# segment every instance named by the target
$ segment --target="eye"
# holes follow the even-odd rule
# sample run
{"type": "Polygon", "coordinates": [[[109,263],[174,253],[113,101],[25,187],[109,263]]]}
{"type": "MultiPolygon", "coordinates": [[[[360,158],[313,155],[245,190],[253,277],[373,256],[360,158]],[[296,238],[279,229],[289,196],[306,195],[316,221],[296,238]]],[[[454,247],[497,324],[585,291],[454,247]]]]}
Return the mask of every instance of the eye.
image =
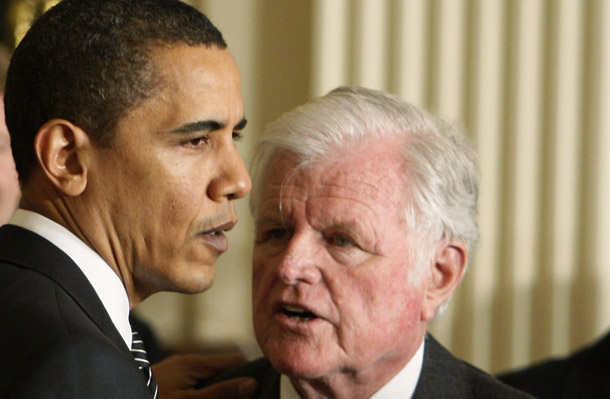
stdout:
{"type": "Polygon", "coordinates": [[[186,141],[182,143],[183,145],[187,147],[194,148],[200,147],[206,144],[208,139],[206,136],[201,136],[186,141]]]}
{"type": "Polygon", "coordinates": [[[330,241],[335,245],[339,247],[350,247],[355,245],[355,243],[353,240],[346,236],[341,234],[336,234],[332,236],[331,235],[330,241]]]}
{"type": "Polygon", "coordinates": [[[257,243],[261,243],[270,241],[273,242],[277,242],[282,241],[290,237],[290,231],[287,229],[282,227],[280,228],[270,228],[256,233],[256,239],[257,243]]]}
{"type": "Polygon", "coordinates": [[[267,232],[267,236],[272,240],[280,241],[287,237],[289,233],[287,229],[283,228],[274,228],[276,229],[272,229],[267,232]]]}
{"type": "Polygon", "coordinates": [[[233,131],[232,136],[234,142],[238,142],[242,140],[243,138],[243,136],[241,132],[234,132],[233,131]]]}

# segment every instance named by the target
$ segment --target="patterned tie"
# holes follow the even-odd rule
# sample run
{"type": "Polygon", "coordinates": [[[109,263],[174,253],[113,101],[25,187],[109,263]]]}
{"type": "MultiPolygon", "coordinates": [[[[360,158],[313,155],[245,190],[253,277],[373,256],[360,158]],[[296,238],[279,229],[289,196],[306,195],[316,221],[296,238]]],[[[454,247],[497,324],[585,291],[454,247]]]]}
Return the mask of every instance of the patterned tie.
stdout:
{"type": "Polygon", "coordinates": [[[147,354],[142,340],[138,333],[134,331],[132,334],[132,341],[131,352],[139,368],[144,375],[147,381],[147,385],[153,395],[154,399],[158,399],[158,387],[154,376],[152,372],[150,364],[147,358],[147,354]]]}

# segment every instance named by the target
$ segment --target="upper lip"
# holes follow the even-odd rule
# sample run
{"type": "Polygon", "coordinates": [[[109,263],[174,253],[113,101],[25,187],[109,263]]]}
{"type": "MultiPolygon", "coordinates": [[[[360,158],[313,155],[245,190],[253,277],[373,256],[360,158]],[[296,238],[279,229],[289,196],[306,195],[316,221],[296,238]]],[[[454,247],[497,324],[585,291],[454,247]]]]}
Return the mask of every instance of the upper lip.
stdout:
{"type": "Polygon", "coordinates": [[[229,231],[234,228],[234,227],[237,223],[237,220],[233,221],[229,221],[212,228],[205,231],[200,232],[200,234],[209,234],[219,232],[229,231]]]}

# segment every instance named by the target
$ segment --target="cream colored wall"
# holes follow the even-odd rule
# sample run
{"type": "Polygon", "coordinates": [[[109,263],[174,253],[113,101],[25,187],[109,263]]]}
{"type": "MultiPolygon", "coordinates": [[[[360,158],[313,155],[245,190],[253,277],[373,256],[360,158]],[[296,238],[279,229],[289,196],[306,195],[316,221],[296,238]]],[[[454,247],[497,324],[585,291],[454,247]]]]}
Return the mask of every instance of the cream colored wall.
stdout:
{"type": "MultiPolygon", "coordinates": [[[[468,273],[447,314],[431,330],[453,352],[487,370],[498,371],[550,355],[562,354],[596,337],[610,327],[610,314],[604,305],[610,302],[610,268],[605,263],[610,257],[610,202],[610,125],[610,21],[610,4],[604,0],[288,0],[206,0],[195,2],[223,32],[241,69],[248,124],[247,139],[238,146],[246,158],[253,138],[270,121],[284,111],[340,84],[356,84],[387,90],[467,127],[480,155],[482,175],[480,214],[482,241],[468,273]]],[[[257,352],[251,329],[250,282],[251,220],[244,200],[239,205],[240,224],[230,235],[231,247],[218,264],[216,285],[206,293],[188,297],[177,294],[157,294],[138,307],[138,311],[153,324],[164,342],[173,345],[196,342],[213,347],[229,343],[240,347],[253,357],[257,352]]]]}

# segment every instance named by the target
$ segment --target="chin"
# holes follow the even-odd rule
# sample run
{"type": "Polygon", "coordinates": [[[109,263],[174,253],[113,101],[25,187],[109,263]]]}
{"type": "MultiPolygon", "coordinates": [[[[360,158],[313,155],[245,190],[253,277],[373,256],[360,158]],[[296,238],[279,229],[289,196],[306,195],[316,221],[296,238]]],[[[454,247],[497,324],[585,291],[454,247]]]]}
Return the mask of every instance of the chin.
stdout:
{"type": "Polygon", "coordinates": [[[309,365],[304,363],[298,364],[290,363],[292,364],[282,363],[278,365],[272,361],[273,366],[282,374],[286,375],[292,378],[301,380],[312,381],[325,377],[327,374],[327,370],[320,368],[320,364],[313,364],[309,365]]]}
{"type": "Polygon", "coordinates": [[[212,287],[215,281],[215,270],[214,266],[205,266],[204,268],[200,268],[194,272],[192,271],[188,271],[172,278],[168,282],[169,287],[165,287],[164,291],[170,291],[188,294],[197,294],[205,291],[212,287]]]}
{"type": "Polygon", "coordinates": [[[187,294],[197,294],[205,291],[212,287],[215,281],[215,276],[213,275],[211,276],[207,276],[207,278],[198,279],[195,281],[191,281],[187,284],[184,284],[180,292],[187,294]]]}

